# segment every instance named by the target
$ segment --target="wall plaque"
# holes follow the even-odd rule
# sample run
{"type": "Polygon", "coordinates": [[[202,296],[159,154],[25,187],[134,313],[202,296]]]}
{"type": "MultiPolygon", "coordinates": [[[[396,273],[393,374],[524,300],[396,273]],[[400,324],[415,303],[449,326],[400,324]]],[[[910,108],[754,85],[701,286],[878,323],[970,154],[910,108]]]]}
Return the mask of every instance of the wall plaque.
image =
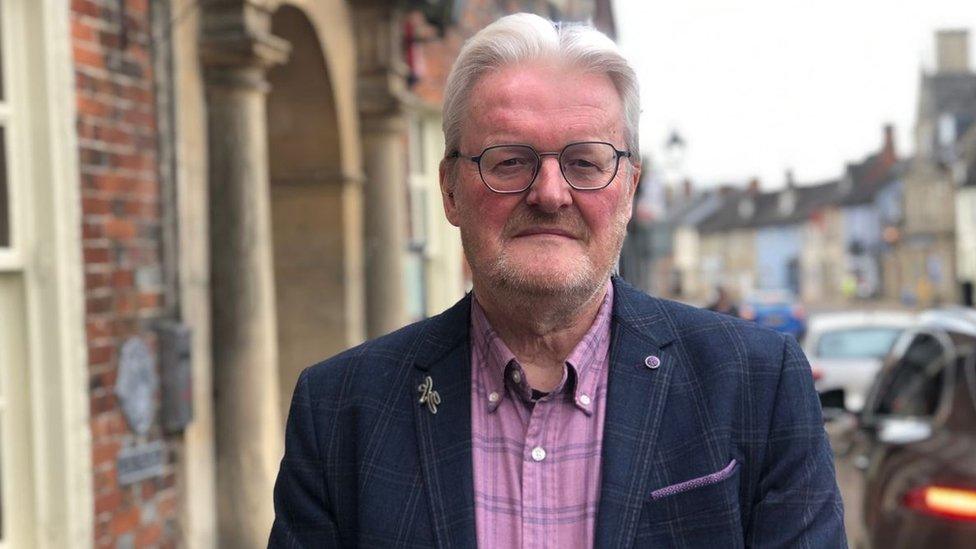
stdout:
{"type": "Polygon", "coordinates": [[[162,441],[155,441],[150,443],[139,444],[123,448],[117,456],[117,478],[120,485],[130,484],[163,474],[166,456],[166,449],[162,441]]]}
{"type": "Polygon", "coordinates": [[[141,338],[131,337],[121,346],[118,376],[115,388],[115,394],[120,402],[123,414],[131,430],[140,435],[146,435],[153,423],[158,406],[155,396],[159,386],[159,379],[153,354],[141,338]]]}

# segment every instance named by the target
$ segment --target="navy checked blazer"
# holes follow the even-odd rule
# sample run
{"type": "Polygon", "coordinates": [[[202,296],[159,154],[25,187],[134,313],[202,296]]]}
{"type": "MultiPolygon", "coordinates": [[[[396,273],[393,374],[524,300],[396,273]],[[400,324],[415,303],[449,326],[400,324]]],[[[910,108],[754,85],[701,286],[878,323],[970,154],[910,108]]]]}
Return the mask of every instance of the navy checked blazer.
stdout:
{"type": "MultiPolygon", "coordinates": [[[[596,547],[778,547],[805,548],[845,547],[842,505],[809,365],[794,339],[737,319],[647,296],[615,277],[610,360],[603,447],[602,482],[595,538],[596,547]]],[[[286,428],[286,448],[274,492],[275,517],[269,547],[475,547],[470,403],[469,295],[444,313],[363,344],[305,370],[297,383],[286,428]],[[419,402],[418,388],[429,375],[441,399],[436,415],[419,402]]]]}

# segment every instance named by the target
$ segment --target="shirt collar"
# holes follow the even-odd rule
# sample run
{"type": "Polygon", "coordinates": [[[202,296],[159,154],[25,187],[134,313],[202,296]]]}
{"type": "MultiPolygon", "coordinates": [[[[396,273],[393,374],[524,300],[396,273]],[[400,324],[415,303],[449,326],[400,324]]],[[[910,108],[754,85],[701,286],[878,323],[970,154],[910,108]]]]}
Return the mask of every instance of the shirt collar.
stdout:
{"type": "MultiPolygon", "coordinates": [[[[597,396],[597,390],[609,345],[613,296],[613,284],[608,282],[606,293],[593,323],[567,358],[561,382],[550,395],[562,393],[570,376],[568,369],[574,370],[575,383],[571,384],[575,406],[588,415],[592,415],[597,396]]],[[[524,371],[515,356],[491,326],[475,295],[472,300],[471,315],[472,345],[483,371],[479,373],[484,381],[488,412],[494,412],[506,395],[505,384],[507,379],[527,403],[531,400],[531,389],[525,379],[524,371]]]]}

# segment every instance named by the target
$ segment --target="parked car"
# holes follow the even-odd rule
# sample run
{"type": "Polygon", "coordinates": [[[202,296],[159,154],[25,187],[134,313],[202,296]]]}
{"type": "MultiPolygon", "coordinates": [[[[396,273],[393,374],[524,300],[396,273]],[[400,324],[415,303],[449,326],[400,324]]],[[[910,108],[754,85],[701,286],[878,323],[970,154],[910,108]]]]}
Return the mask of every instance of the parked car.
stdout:
{"type": "Polygon", "coordinates": [[[742,318],[755,321],[759,324],[781,332],[790,334],[801,340],[806,330],[806,312],[803,306],[792,293],[786,290],[761,290],[752,293],[745,298],[739,312],[742,318]]]}
{"type": "Polygon", "coordinates": [[[810,317],[803,347],[813,370],[816,388],[821,397],[822,404],[828,414],[837,408],[855,412],[861,409],[870,388],[882,366],[882,362],[899,336],[915,322],[915,314],[897,311],[854,311],[844,312],[818,313],[810,317]]]}
{"type": "Polygon", "coordinates": [[[869,393],[861,414],[843,416],[856,419],[845,435],[835,435],[838,473],[845,499],[849,535],[855,547],[900,548],[935,547],[940,549],[973,548],[976,543],[976,324],[933,312],[917,326],[904,331],[894,345],[869,393]],[[850,478],[847,471],[857,472],[850,478]]]}

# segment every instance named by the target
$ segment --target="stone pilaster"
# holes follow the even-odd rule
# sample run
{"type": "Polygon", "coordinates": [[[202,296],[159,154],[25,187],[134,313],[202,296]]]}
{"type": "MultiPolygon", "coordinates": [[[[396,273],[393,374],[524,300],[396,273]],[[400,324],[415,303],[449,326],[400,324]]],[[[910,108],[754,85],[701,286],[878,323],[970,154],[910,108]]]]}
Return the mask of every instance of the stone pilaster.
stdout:
{"type": "Polygon", "coordinates": [[[400,12],[394,8],[395,1],[364,0],[354,5],[357,31],[358,93],[366,183],[364,189],[364,218],[365,240],[367,336],[375,337],[399,328],[406,322],[403,261],[406,250],[407,214],[405,117],[402,109],[405,86],[406,68],[401,58],[400,12]]]}
{"type": "Polygon", "coordinates": [[[204,5],[201,54],[206,74],[209,170],[209,215],[215,404],[216,464],[219,542],[222,547],[265,547],[273,516],[272,494],[275,477],[283,450],[279,400],[277,334],[269,188],[266,116],[266,69],[287,59],[289,44],[270,34],[270,8],[263,2],[223,1],[204,5]]]}

